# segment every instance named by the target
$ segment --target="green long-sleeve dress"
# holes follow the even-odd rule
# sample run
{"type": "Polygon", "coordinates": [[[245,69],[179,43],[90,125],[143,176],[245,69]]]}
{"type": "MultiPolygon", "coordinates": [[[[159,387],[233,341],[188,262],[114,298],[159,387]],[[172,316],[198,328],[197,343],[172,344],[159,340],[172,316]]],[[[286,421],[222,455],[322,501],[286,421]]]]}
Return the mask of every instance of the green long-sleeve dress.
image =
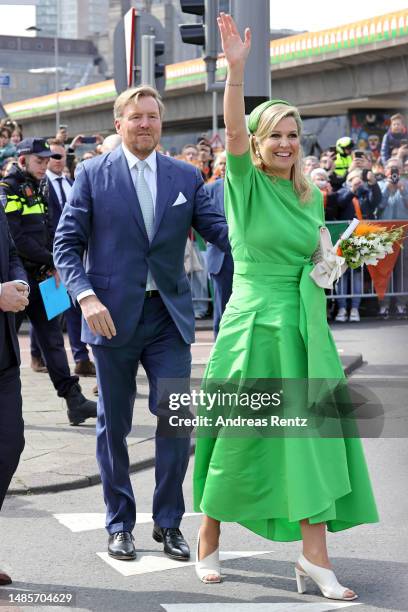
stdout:
{"type": "MultiPolygon", "coordinates": [[[[227,155],[227,170],[225,182],[225,208],[234,263],[233,292],[222,319],[219,333],[204,376],[204,389],[210,380],[229,379],[344,379],[343,369],[326,318],[326,297],[308,276],[313,266],[310,259],[318,244],[319,228],[325,223],[321,192],[313,187],[311,202],[300,203],[290,180],[269,177],[253,166],[249,152],[240,156],[227,155]]],[[[259,435],[238,437],[223,435],[222,427],[218,436],[211,437],[199,431],[196,445],[194,475],[194,509],[218,520],[237,522],[270,540],[289,541],[301,539],[300,520],[308,518],[310,523],[326,522],[329,531],[337,531],[364,523],[378,522],[378,516],[360,439],[356,437],[278,436],[259,435]]]]}

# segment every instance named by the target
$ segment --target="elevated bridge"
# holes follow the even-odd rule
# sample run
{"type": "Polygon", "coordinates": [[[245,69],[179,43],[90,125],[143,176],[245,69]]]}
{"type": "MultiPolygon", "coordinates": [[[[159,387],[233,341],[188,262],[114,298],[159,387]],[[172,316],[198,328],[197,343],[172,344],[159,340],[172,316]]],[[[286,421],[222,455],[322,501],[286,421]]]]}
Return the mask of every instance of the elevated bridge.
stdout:
{"type": "MultiPolygon", "coordinates": [[[[408,9],[318,32],[306,33],[270,41],[270,59],[273,97],[287,99],[298,106],[304,117],[343,115],[354,109],[404,109],[408,107],[408,9]]],[[[212,106],[212,95],[205,92],[205,64],[199,59],[166,66],[166,78],[164,135],[205,130],[211,128],[212,106]]],[[[113,82],[109,80],[73,90],[60,92],[58,98],[64,124],[68,122],[70,133],[111,133],[113,127],[112,108],[116,93],[113,82]]],[[[25,135],[53,135],[55,130],[56,94],[7,104],[5,108],[9,115],[23,125],[25,135]]],[[[226,59],[221,55],[217,64],[217,78],[222,81],[226,73],[226,59]]],[[[222,122],[222,96],[218,96],[218,116],[222,122]]]]}

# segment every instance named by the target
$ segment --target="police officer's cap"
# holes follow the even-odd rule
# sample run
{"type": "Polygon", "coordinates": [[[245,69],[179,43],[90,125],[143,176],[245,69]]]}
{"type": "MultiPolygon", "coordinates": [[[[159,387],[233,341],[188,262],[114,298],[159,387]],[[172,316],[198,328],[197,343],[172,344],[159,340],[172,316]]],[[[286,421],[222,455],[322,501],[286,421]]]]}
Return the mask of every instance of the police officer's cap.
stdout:
{"type": "MultiPolygon", "coordinates": [[[[47,158],[55,156],[50,149],[50,146],[46,139],[38,138],[26,138],[17,144],[17,155],[24,155],[33,154],[40,157],[47,158]]],[[[58,158],[62,157],[59,154],[58,158]]]]}

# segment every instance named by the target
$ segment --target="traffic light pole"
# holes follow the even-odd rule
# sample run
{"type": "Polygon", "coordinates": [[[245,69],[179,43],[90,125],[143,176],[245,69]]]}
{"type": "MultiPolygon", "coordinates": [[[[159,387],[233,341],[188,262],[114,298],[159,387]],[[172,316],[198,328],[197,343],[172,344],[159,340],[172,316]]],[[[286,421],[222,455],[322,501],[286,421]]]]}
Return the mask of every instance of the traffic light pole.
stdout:
{"type": "Polygon", "coordinates": [[[207,79],[206,86],[206,91],[211,92],[224,91],[224,83],[216,82],[216,70],[218,55],[218,28],[217,19],[219,12],[219,0],[205,0],[205,23],[204,27],[205,31],[205,51],[204,60],[206,64],[207,79]]]}
{"type": "MultiPolygon", "coordinates": [[[[270,51],[270,0],[257,0],[253,3],[246,0],[231,0],[231,13],[242,37],[246,26],[250,27],[252,32],[251,51],[246,64],[244,93],[245,99],[246,114],[262,102],[271,98],[270,51]]],[[[180,0],[182,12],[201,16],[203,21],[201,24],[183,24],[179,26],[182,39],[184,43],[198,45],[203,47],[203,59],[206,65],[207,80],[206,81],[206,92],[223,92],[226,84],[216,79],[216,73],[218,54],[218,28],[217,19],[219,12],[219,0],[180,0]]],[[[213,96],[213,125],[215,113],[215,96],[213,96]]]]}
{"type": "Polygon", "coordinates": [[[151,85],[149,86],[155,87],[155,42],[156,37],[153,35],[142,35],[141,48],[141,82],[146,85],[151,85]]]}
{"type": "MultiPolygon", "coordinates": [[[[246,64],[244,84],[245,109],[247,114],[259,104],[271,98],[270,43],[270,0],[256,0],[256,11],[252,3],[247,0],[231,0],[231,12],[242,38],[246,27],[250,27],[252,34],[251,51],[246,64]]],[[[219,3],[218,0],[207,0],[205,4],[205,53],[204,60],[206,64],[207,78],[206,90],[210,92],[224,91],[224,82],[216,81],[217,47],[218,26],[217,21],[219,3]]]]}
{"type": "Polygon", "coordinates": [[[271,98],[270,44],[270,0],[256,0],[256,11],[252,3],[247,0],[231,0],[232,4],[232,15],[236,23],[242,37],[244,33],[245,27],[250,27],[252,33],[251,50],[245,67],[244,84],[245,110],[247,115],[259,104],[271,98]]]}
{"type": "Polygon", "coordinates": [[[116,26],[114,36],[114,75],[115,87],[118,94],[130,87],[135,87],[143,83],[153,86],[162,94],[165,88],[165,68],[166,60],[163,56],[163,63],[158,63],[157,58],[165,54],[165,30],[158,19],[147,13],[131,8],[116,26]]]}
{"type": "Polygon", "coordinates": [[[212,132],[213,138],[218,132],[218,114],[217,110],[218,102],[218,95],[217,91],[213,91],[212,94],[212,132]]]}

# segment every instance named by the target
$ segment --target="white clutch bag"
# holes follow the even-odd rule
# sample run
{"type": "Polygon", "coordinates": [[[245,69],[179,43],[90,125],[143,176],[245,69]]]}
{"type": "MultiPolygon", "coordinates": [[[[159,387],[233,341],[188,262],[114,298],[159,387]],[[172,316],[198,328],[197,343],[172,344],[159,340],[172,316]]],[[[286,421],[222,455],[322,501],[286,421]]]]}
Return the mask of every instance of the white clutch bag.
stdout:
{"type": "Polygon", "coordinates": [[[310,276],[319,287],[327,289],[332,289],[334,284],[348,268],[344,258],[337,255],[337,245],[333,247],[330,232],[324,225],[320,229],[319,245],[312,256],[312,260],[315,265],[312,271],[310,272],[310,276]]]}

